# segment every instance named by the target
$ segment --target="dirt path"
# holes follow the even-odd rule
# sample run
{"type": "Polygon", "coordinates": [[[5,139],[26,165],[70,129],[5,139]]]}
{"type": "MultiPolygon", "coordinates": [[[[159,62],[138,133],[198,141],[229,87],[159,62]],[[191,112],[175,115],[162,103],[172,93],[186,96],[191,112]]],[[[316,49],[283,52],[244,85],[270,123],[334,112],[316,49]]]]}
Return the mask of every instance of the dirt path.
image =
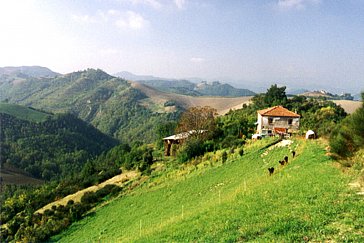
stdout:
{"type": "Polygon", "coordinates": [[[68,201],[72,200],[75,202],[80,202],[81,199],[83,195],[87,192],[92,191],[96,191],[102,188],[107,185],[111,184],[120,186],[121,185],[127,181],[131,179],[133,179],[139,175],[136,171],[128,171],[130,172],[123,173],[113,177],[97,185],[92,186],[79,191],[73,194],[71,194],[63,198],[48,204],[35,212],[36,213],[42,213],[46,210],[51,208],[54,205],[58,206],[61,205],[65,205],[69,202],[68,201]]]}

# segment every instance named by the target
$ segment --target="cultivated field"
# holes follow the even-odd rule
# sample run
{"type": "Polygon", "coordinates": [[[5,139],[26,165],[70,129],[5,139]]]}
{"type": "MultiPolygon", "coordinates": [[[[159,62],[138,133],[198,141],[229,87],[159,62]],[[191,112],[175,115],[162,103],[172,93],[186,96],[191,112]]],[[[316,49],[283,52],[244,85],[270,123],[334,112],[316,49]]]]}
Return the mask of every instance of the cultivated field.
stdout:
{"type": "Polygon", "coordinates": [[[198,165],[181,165],[172,170],[162,166],[158,171],[153,173],[150,179],[130,193],[114,200],[106,206],[99,208],[89,216],[74,224],[68,229],[50,240],[64,242],[163,242],[231,242],[240,241],[273,242],[321,241],[339,242],[343,241],[364,242],[364,211],[363,196],[357,194],[357,190],[347,185],[352,181],[352,177],[342,172],[326,154],[324,141],[312,141],[296,140],[291,144],[265,149],[270,140],[266,139],[246,145],[244,155],[240,156],[237,152],[230,153],[226,164],[221,164],[221,151],[206,154],[198,165]],[[282,166],[278,163],[285,155],[289,155],[289,165],[282,166]],[[274,175],[268,176],[267,167],[275,167],[274,175]],[[289,149],[295,149],[297,155],[293,159],[289,149]]]}
{"type": "Polygon", "coordinates": [[[334,101],[336,104],[341,106],[348,114],[352,114],[357,109],[361,107],[362,103],[361,101],[342,100],[341,100],[334,100],[334,101]]]}
{"type": "Polygon", "coordinates": [[[167,101],[173,100],[185,108],[197,106],[209,106],[215,108],[220,115],[227,113],[231,109],[237,109],[241,108],[245,104],[250,103],[251,96],[243,97],[196,97],[184,95],[163,92],[137,82],[132,82],[130,81],[133,88],[135,88],[143,92],[147,96],[148,96],[150,100],[156,104],[162,105],[167,101]]]}

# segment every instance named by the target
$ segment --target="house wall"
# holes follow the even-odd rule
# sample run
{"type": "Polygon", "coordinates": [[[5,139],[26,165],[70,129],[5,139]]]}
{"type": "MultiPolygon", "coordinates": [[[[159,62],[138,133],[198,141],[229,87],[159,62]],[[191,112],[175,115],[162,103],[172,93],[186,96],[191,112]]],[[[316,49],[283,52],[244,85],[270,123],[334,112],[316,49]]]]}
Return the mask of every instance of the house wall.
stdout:
{"type": "Polygon", "coordinates": [[[258,113],[257,128],[258,133],[260,133],[261,129],[262,131],[262,126],[263,120],[261,114],[258,113]]]}
{"type": "Polygon", "coordinates": [[[266,130],[272,130],[275,128],[283,128],[290,129],[296,131],[299,129],[299,122],[300,118],[282,117],[275,117],[261,116],[259,113],[258,115],[258,123],[257,130],[259,131],[257,132],[261,134],[263,129],[266,130]],[[288,123],[289,119],[292,119],[292,123],[290,126],[288,123]],[[269,118],[272,118],[273,120],[271,124],[269,124],[269,118]]]}

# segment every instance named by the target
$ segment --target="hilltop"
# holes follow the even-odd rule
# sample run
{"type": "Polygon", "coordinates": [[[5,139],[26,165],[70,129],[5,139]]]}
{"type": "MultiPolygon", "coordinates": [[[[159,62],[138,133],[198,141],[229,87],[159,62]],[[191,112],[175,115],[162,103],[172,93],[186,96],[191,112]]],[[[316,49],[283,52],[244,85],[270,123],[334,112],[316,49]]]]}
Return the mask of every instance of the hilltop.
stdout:
{"type": "Polygon", "coordinates": [[[6,76],[10,77],[15,76],[19,76],[24,75],[22,76],[37,77],[54,77],[60,74],[53,71],[48,68],[39,66],[28,66],[12,67],[8,66],[10,67],[0,67],[0,76],[6,76]]]}
{"type": "Polygon", "coordinates": [[[243,241],[324,241],[328,240],[339,241],[343,240],[360,241],[364,239],[362,234],[363,224],[361,196],[347,185],[352,179],[335,166],[330,158],[326,156],[323,141],[304,141],[299,139],[287,147],[269,146],[270,140],[263,140],[247,145],[243,157],[231,151],[225,164],[221,160],[221,151],[206,154],[203,158],[186,165],[180,165],[175,169],[164,163],[157,165],[151,177],[138,179],[124,189],[123,195],[101,207],[51,240],[63,242],[84,241],[243,241]],[[288,166],[278,166],[278,160],[289,153],[290,148],[298,151],[295,159],[290,156],[288,166]],[[267,169],[273,165],[276,169],[273,175],[269,177],[267,169]]]}

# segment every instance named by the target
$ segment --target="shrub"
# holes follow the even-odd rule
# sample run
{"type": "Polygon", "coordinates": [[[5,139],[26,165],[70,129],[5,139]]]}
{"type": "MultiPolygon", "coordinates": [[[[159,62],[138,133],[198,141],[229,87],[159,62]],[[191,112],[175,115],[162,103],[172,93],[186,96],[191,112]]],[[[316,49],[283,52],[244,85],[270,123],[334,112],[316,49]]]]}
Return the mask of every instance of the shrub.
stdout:
{"type": "Polygon", "coordinates": [[[222,154],[222,163],[225,163],[228,157],[228,156],[225,150],[222,154]]]}
{"type": "Polygon", "coordinates": [[[90,192],[92,191],[88,192],[87,192],[82,196],[81,201],[82,204],[92,204],[97,202],[98,201],[97,194],[94,192],[90,192]]]}
{"type": "Polygon", "coordinates": [[[228,137],[227,135],[221,143],[221,148],[223,148],[238,147],[244,145],[245,141],[245,140],[238,138],[235,136],[229,135],[228,137]]]}
{"type": "Polygon", "coordinates": [[[204,149],[203,143],[200,139],[196,138],[192,138],[194,139],[190,139],[185,142],[182,147],[178,152],[177,157],[180,162],[185,162],[193,158],[204,154],[205,150],[204,149]]]}
{"type": "Polygon", "coordinates": [[[238,152],[240,156],[243,156],[244,152],[244,149],[242,147],[241,150],[240,148],[238,152]]]}

